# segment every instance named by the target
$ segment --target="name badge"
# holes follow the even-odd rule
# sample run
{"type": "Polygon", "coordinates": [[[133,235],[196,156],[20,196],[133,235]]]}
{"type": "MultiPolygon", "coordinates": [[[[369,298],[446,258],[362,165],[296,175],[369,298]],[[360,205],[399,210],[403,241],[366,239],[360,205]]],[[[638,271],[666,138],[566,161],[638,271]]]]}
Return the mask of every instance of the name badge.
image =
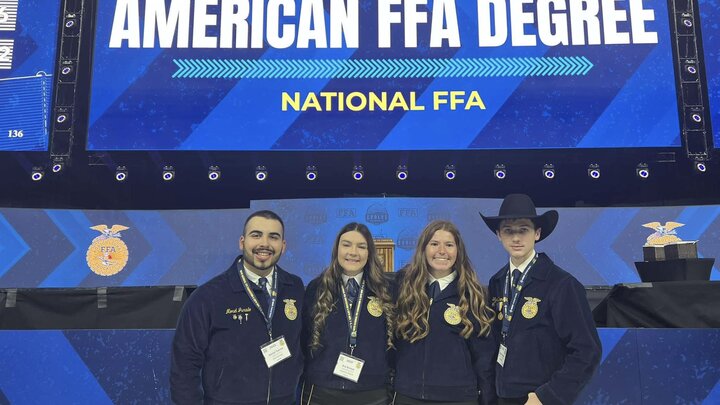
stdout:
{"type": "Polygon", "coordinates": [[[352,356],[341,352],[335,367],[333,374],[342,378],[344,378],[357,383],[362,369],[364,365],[364,360],[352,356]]]}
{"type": "Polygon", "coordinates": [[[500,344],[497,362],[503,368],[504,364],[507,352],[507,348],[504,344],[500,344]]]}
{"type": "Polygon", "coordinates": [[[266,362],[268,368],[270,368],[286,359],[290,358],[291,354],[285,340],[284,336],[281,336],[262,345],[260,348],[266,362]]]}

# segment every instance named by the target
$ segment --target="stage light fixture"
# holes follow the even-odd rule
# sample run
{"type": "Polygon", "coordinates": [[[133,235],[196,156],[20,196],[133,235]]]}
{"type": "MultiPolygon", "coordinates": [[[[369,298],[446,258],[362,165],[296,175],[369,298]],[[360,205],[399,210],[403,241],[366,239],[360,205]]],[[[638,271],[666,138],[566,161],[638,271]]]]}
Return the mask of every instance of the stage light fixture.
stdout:
{"type": "Polygon", "coordinates": [[[697,123],[703,122],[702,121],[702,116],[700,114],[696,113],[695,113],[691,115],[692,120],[697,123]]]}
{"type": "Polygon", "coordinates": [[[504,164],[496,164],[494,169],[493,170],[493,174],[496,179],[500,180],[504,180],[507,176],[507,172],[506,168],[504,164]]]}
{"type": "Polygon", "coordinates": [[[446,180],[450,180],[451,181],[455,179],[457,175],[457,172],[455,166],[451,164],[449,164],[445,166],[444,172],[444,176],[446,180]]]}
{"type": "Polygon", "coordinates": [[[705,173],[707,170],[707,166],[705,162],[701,161],[695,161],[694,164],[694,168],[697,172],[701,173],[705,173]]]}
{"type": "Polygon", "coordinates": [[[53,164],[51,169],[53,173],[57,173],[61,172],[64,168],[64,160],[61,158],[57,158],[53,159],[53,164]]]}
{"type": "Polygon", "coordinates": [[[265,166],[261,165],[257,165],[255,169],[255,179],[258,181],[263,181],[267,180],[268,176],[268,172],[265,166]]]}
{"type": "Polygon", "coordinates": [[[127,180],[128,174],[128,172],[126,166],[117,166],[116,169],[115,176],[115,180],[119,182],[123,182],[123,181],[127,180]]]}
{"type": "Polygon", "coordinates": [[[639,163],[636,168],[636,174],[639,178],[643,179],[647,179],[650,175],[650,171],[649,167],[647,163],[639,163]]]}
{"type": "Polygon", "coordinates": [[[317,178],[318,174],[316,166],[310,165],[306,167],[306,169],[305,176],[308,181],[315,181],[317,178]]]}
{"type": "Polygon", "coordinates": [[[601,174],[599,164],[594,163],[590,163],[587,170],[588,177],[589,177],[596,180],[600,178],[601,174]]]}
{"type": "Polygon", "coordinates": [[[213,165],[211,165],[208,169],[208,179],[211,181],[216,181],[220,180],[221,174],[221,172],[219,166],[213,165]]]}
{"type": "Polygon", "coordinates": [[[364,177],[364,170],[363,166],[359,165],[355,165],[352,171],[352,175],[353,179],[357,181],[361,181],[364,177]]]}
{"type": "Polygon", "coordinates": [[[175,171],[173,166],[167,165],[163,167],[162,175],[162,179],[167,182],[174,180],[175,176],[175,171]]]}
{"type": "Polygon", "coordinates": [[[35,166],[32,168],[31,175],[31,180],[37,182],[42,180],[44,176],[44,168],[40,166],[35,166]]]}
{"type": "Polygon", "coordinates": [[[542,173],[544,177],[548,180],[551,180],[555,178],[556,173],[555,168],[553,164],[545,164],[543,167],[542,173]]]}
{"type": "Polygon", "coordinates": [[[396,178],[401,181],[403,181],[407,180],[409,173],[406,165],[399,165],[396,170],[396,178]]]}

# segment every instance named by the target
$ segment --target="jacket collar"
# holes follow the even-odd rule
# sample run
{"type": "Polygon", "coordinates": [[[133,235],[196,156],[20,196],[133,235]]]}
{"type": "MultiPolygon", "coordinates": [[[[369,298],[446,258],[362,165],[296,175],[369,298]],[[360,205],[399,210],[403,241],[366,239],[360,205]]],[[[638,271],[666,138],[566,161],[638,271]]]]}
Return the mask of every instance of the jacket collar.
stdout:
{"type": "MultiPolygon", "coordinates": [[[[225,273],[229,281],[232,291],[238,293],[245,292],[239,272],[243,267],[243,256],[239,255],[225,273]]],[[[278,279],[278,289],[283,285],[292,285],[293,281],[289,274],[277,265],[276,265],[275,269],[278,279]]]]}
{"type": "MultiPolygon", "coordinates": [[[[545,280],[547,279],[549,271],[553,264],[552,260],[544,253],[538,253],[538,260],[532,268],[529,274],[530,279],[545,280]]],[[[509,271],[509,263],[507,263],[501,270],[492,277],[493,280],[503,281],[505,279],[507,271],[509,271]]],[[[528,279],[528,284],[530,281],[528,279]]]]}
{"type": "Polygon", "coordinates": [[[453,297],[458,295],[458,284],[459,276],[457,276],[454,280],[450,282],[445,289],[443,289],[438,297],[437,301],[443,300],[444,299],[453,297]]]}

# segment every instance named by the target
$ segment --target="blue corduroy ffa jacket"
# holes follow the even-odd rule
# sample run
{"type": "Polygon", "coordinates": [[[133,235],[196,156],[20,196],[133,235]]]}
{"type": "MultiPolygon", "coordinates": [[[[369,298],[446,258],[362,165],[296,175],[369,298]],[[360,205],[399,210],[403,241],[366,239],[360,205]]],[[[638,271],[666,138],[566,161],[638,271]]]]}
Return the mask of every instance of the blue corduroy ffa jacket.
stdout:
{"type": "MultiPolygon", "coordinates": [[[[432,304],[429,316],[429,334],[424,338],[413,343],[398,338],[395,343],[397,349],[396,360],[395,391],[412,398],[435,401],[471,401],[480,399],[482,404],[493,404],[496,400],[494,382],[494,357],[496,350],[496,343],[492,334],[487,337],[477,337],[477,328],[467,340],[461,336],[462,325],[450,325],[443,316],[450,304],[459,305],[459,298],[456,277],[432,304]]],[[[398,280],[402,279],[402,271],[398,275],[398,280]]]]}
{"type": "Polygon", "coordinates": [[[269,369],[261,353],[260,346],[270,341],[266,323],[246,292],[239,275],[242,264],[240,256],[228,270],[209,281],[193,292],[185,304],[179,319],[172,347],[171,384],[171,399],[178,404],[209,404],[278,405],[294,404],[296,389],[303,368],[303,356],[300,345],[301,325],[300,312],[304,291],[302,280],[277,267],[277,301],[272,323],[273,338],[284,337],[292,356],[269,369]]]}
{"type": "MultiPolygon", "coordinates": [[[[544,405],[571,405],[582,389],[592,376],[601,358],[601,344],[592,317],[583,286],[571,275],[554,264],[545,254],[541,253],[536,263],[530,270],[526,283],[521,292],[505,343],[507,350],[504,366],[496,365],[497,391],[500,397],[509,398],[522,397],[534,391],[544,405]],[[537,313],[529,319],[522,314],[522,308],[529,299],[536,300],[537,313]]],[[[489,288],[493,303],[502,298],[509,265],[506,265],[491,278],[489,288]]],[[[501,340],[502,321],[496,320],[493,326],[497,339],[501,340]]],[[[499,309],[496,303],[495,310],[499,309]]]]}
{"type": "Polygon", "coordinates": [[[322,347],[312,352],[309,347],[313,325],[312,312],[316,304],[317,289],[320,283],[320,277],[308,283],[303,309],[303,347],[306,353],[305,376],[306,384],[312,384],[331,389],[354,391],[359,391],[385,388],[389,382],[390,362],[390,353],[387,347],[387,331],[385,314],[378,317],[372,315],[368,310],[368,303],[375,294],[366,287],[360,314],[357,345],[352,355],[365,361],[358,383],[333,375],[340,352],[350,354],[348,323],[341,292],[336,292],[335,306],[326,319],[325,328],[321,335],[322,347]]]}

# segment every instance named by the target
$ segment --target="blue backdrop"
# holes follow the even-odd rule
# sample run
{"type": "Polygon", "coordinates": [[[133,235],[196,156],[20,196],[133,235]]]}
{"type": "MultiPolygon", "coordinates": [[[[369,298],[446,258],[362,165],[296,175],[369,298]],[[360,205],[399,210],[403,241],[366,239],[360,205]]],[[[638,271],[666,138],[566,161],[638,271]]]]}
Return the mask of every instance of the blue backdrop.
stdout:
{"type": "Polygon", "coordinates": [[[699,7],[706,71],[706,75],[708,84],[709,102],[714,135],[714,143],[716,146],[720,145],[720,23],[720,2],[717,0],[699,0],[699,7]]]}
{"type": "MultiPolygon", "coordinates": [[[[644,1],[641,6],[654,12],[654,19],[645,23],[645,31],[658,33],[658,44],[544,46],[538,39],[537,46],[511,46],[510,38],[500,47],[478,47],[478,10],[474,1],[456,1],[461,47],[429,47],[429,24],[419,24],[417,48],[405,47],[402,27],[392,26],[392,48],[378,47],[378,2],[361,0],[358,48],[318,49],[311,40],[309,48],[273,48],[241,49],[158,47],[156,35],[154,47],[131,48],[127,40],[119,47],[109,47],[117,1],[99,1],[94,52],[88,150],[307,150],[401,150],[531,148],[660,147],[680,145],[668,11],[666,1],[644,1]],[[282,93],[362,92],[417,94],[418,104],[426,106],[425,111],[336,111],[315,111],[282,110],[282,93]],[[466,104],[472,90],[479,93],[487,109],[433,108],[433,98],[437,91],[463,91],[466,104]]],[[[139,32],[143,33],[145,1],[139,1],[139,32]]],[[[631,32],[629,20],[617,23],[618,32],[631,32]]],[[[538,35],[535,23],[524,26],[526,35],[538,35]]],[[[205,33],[218,37],[218,28],[212,23],[205,33]]],[[[627,12],[630,2],[613,2],[620,9],[627,12]]],[[[525,7],[537,22],[534,2],[525,7]]],[[[418,7],[431,21],[430,5],[418,7]]],[[[298,17],[284,17],[281,22],[297,24],[298,17]]],[[[212,16],[221,13],[216,5],[207,9],[212,16]]]]}
{"type": "MultiPolygon", "coordinates": [[[[199,284],[225,270],[239,252],[238,241],[246,215],[257,209],[273,209],[285,219],[288,250],[279,263],[308,282],[328,264],[335,234],[348,221],[366,222],[375,236],[390,238],[395,242],[395,270],[410,260],[419,232],[432,219],[449,219],[458,225],[480,278],[484,282],[509,259],[499,243],[482,221],[478,212],[496,215],[501,200],[488,199],[366,198],[255,201],[250,209],[174,211],[108,211],[78,210],[0,209],[0,287],[38,287],[192,285],[199,284]],[[86,261],[86,252],[99,232],[89,228],[98,225],[117,225],[129,226],[120,236],[130,252],[126,268],[113,276],[99,276],[91,271],[86,261]]],[[[639,281],[633,262],[642,260],[642,246],[652,230],[642,227],[644,223],[674,221],[687,224],[676,231],[683,240],[699,240],[699,254],[704,257],[715,257],[720,249],[720,206],[690,206],[686,207],[623,208],[561,208],[559,226],[551,236],[538,245],[538,250],[547,252],[557,263],[572,273],[585,285],[608,285],[639,281]]],[[[719,281],[720,274],[715,266],[711,278],[719,281]]]]}
{"type": "Polygon", "coordinates": [[[53,94],[53,83],[52,76],[54,72],[60,3],[56,1],[32,0],[1,0],[0,5],[4,12],[0,20],[0,46],[0,150],[21,151],[44,151],[48,149],[49,127],[48,122],[53,94]]]}

